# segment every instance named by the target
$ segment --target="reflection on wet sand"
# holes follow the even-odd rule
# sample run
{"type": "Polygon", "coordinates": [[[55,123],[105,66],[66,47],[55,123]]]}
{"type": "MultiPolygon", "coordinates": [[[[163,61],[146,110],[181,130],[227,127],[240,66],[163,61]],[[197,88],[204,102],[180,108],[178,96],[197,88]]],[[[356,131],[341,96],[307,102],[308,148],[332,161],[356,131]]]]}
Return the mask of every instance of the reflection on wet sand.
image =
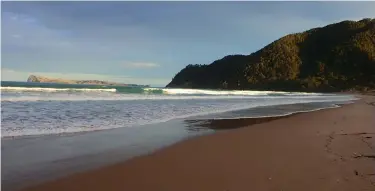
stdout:
{"type": "Polygon", "coordinates": [[[252,118],[247,118],[225,119],[206,119],[190,120],[186,120],[184,121],[189,131],[199,131],[211,129],[212,130],[221,130],[238,128],[267,122],[279,119],[284,118],[290,117],[297,114],[291,114],[293,115],[281,116],[270,117],[252,118]]]}

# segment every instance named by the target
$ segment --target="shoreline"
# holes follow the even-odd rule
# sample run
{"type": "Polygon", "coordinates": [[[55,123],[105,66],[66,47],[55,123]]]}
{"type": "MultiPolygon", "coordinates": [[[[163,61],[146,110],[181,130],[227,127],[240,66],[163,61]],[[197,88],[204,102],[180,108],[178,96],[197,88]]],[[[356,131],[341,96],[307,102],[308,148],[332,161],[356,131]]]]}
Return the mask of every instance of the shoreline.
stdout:
{"type": "MultiPolygon", "coordinates": [[[[347,104],[352,104],[359,99],[353,95],[357,100],[353,100],[345,101],[347,103],[332,103],[331,106],[324,107],[320,107],[315,109],[305,110],[300,110],[287,113],[283,114],[273,114],[262,116],[243,117],[245,116],[238,117],[218,118],[209,118],[211,117],[200,119],[189,119],[191,118],[219,114],[217,113],[213,113],[203,114],[196,116],[192,116],[185,118],[175,118],[170,120],[152,123],[140,125],[140,126],[144,126],[155,125],[175,120],[180,120],[189,122],[192,121],[199,121],[206,120],[204,121],[221,120],[251,120],[262,121],[259,123],[269,122],[267,121],[279,119],[302,113],[313,112],[328,109],[335,109],[347,104]]],[[[103,131],[119,129],[120,128],[110,128],[106,129],[98,129],[83,131],[72,132],[68,132],[52,134],[37,134],[14,136],[4,136],[0,138],[3,140],[8,140],[23,139],[45,137],[71,136],[89,133],[94,133],[103,131]]],[[[311,104],[322,103],[326,102],[308,102],[306,103],[302,103],[284,104],[265,106],[259,106],[251,108],[245,109],[231,110],[218,113],[227,113],[235,111],[248,110],[263,108],[268,108],[288,106],[297,105],[311,104]]],[[[252,123],[254,122],[249,122],[252,123]]]]}
{"type": "Polygon", "coordinates": [[[132,129],[121,128],[72,134],[29,136],[2,139],[4,147],[1,149],[5,157],[3,160],[3,187],[7,190],[15,190],[74,174],[115,164],[136,157],[145,155],[156,152],[179,142],[198,136],[210,134],[216,131],[220,131],[243,127],[288,117],[302,113],[339,107],[342,104],[334,103],[328,105],[324,102],[318,103],[289,104],[276,106],[266,106],[236,111],[239,113],[222,113],[226,116],[231,116],[235,115],[244,116],[255,116],[253,117],[234,117],[227,119],[203,116],[201,119],[193,118],[181,120],[175,120],[132,129]],[[18,164],[27,162],[19,159],[26,157],[34,159],[21,166],[18,164]],[[105,142],[110,145],[103,148],[101,142],[108,138],[112,139],[105,142]],[[90,152],[80,149],[82,146],[87,148],[92,147],[90,152]],[[23,150],[27,149],[29,151],[24,154],[18,152],[19,149],[23,150]],[[269,113],[269,117],[258,115],[263,113],[269,113]],[[143,137],[137,141],[130,137],[143,137]],[[64,154],[59,151],[70,150],[69,153],[64,154]],[[20,145],[29,145],[25,148],[23,147],[19,148],[20,145]],[[148,132],[149,130],[154,131],[159,133],[148,132]],[[23,172],[18,172],[21,167],[23,172]],[[83,140],[93,140],[91,141],[81,141],[83,140]],[[75,144],[74,148],[70,147],[75,144]]]}
{"type": "Polygon", "coordinates": [[[251,128],[246,127],[217,132],[209,135],[195,137],[172,145],[147,155],[137,157],[117,164],[79,173],[32,187],[25,190],[127,190],[211,190],[241,190],[245,189],[266,190],[281,188],[289,190],[296,190],[308,187],[312,190],[351,190],[355,188],[372,189],[375,184],[375,177],[365,173],[366,169],[374,171],[374,160],[370,157],[374,154],[371,150],[355,157],[346,156],[350,149],[364,149],[369,146],[374,146],[375,138],[370,134],[366,135],[365,140],[371,142],[365,145],[355,141],[364,134],[354,135],[359,132],[375,133],[375,120],[370,117],[375,115],[374,102],[374,97],[368,96],[361,96],[363,100],[358,100],[354,103],[334,109],[324,109],[319,111],[304,113],[262,123],[252,125],[251,128]],[[344,133],[353,135],[356,139],[352,140],[340,140],[344,133]],[[334,144],[335,148],[326,148],[325,144],[333,144],[337,139],[341,144],[334,144]],[[350,126],[355,124],[362,129],[352,129],[350,126]],[[288,172],[284,165],[291,167],[293,173],[288,172]],[[267,178],[263,177],[268,173],[276,175],[267,178]],[[311,174],[307,172],[315,169],[319,170],[311,174]],[[300,180],[291,184],[285,184],[293,180],[300,180]],[[342,172],[339,170],[349,168],[348,172],[342,172]],[[309,170],[304,173],[299,171],[303,170],[309,170]],[[357,173],[353,173],[354,166],[357,173]],[[341,145],[346,145],[344,149],[341,145]],[[345,166],[345,161],[349,161],[345,166]]]}
{"type": "MultiPolygon", "coordinates": [[[[40,163],[33,162],[23,167],[23,173],[15,172],[19,175],[14,176],[14,171],[20,168],[11,164],[12,169],[9,175],[9,159],[2,161],[7,161],[3,167],[3,175],[6,174],[3,184],[4,190],[15,190],[34,185],[37,183],[42,183],[66,176],[111,165],[137,157],[153,153],[185,140],[199,136],[215,133],[215,131],[219,131],[233,129],[227,125],[233,125],[237,128],[268,122],[274,120],[288,117],[302,113],[320,110],[336,108],[340,104],[334,104],[328,107],[322,107],[315,105],[316,109],[310,109],[304,110],[304,107],[311,107],[310,103],[303,103],[301,104],[290,104],[275,106],[265,106],[244,110],[250,113],[254,112],[253,110],[285,109],[291,107],[296,107],[302,109],[297,111],[289,113],[266,116],[262,116],[221,119],[206,118],[200,119],[185,119],[176,123],[167,122],[155,124],[151,124],[151,128],[156,128],[160,130],[160,126],[168,126],[173,129],[178,129],[190,132],[194,132],[192,136],[183,136],[172,141],[164,141],[157,143],[152,149],[145,149],[147,144],[143,145],[139,144],[140,148],[138,147],[129,150],[125,144],[122,149],[102,149],[88,155],[87,154],[74,155],[68,158],[55,158],[51,164],[47,161],[40,163]],[[104,159],[104,158],[118,157],[122,155],[121,159],[112,160],[104,159]],[[195,124],[198,122],[202,122],[207,124],[195,124]],[[140,151],[133,151],[137,148],[140,151]],[[218,129],[217,125],[221,126],[218,129]],[[33,178],[28,178],[32,175],[33,178]],[[119,153],[114,155],[113,153],[119,153]]],[[[100,131],[85,132],[66,134],[57,134],[34,136],[26,136],[11,138],[1,138],[7,143],[10,141],[19,144],[30,144],[36,139],[45,143],[26,149],[33,154],[26,156],[34,158],[36,154],[41,157],[45,156],[49,157],[55,155],[59,155],[55,150],[61,150],[60,145],[57,145],[53,142],[43,141],[43,139],[55,139],[63,145],[70,142],[75,139],[87,139],[88,136],[95,140],[103,136],[110,137],[128,134],[129,132],[122,128],[118,129],[111,129],[100,131]],[[54,144],[56,146],[50,146],[53,150],[44,148],[40,148],[40,146],[54,144]],[[97,134],[97,136],[90,136],[97,134]]],[[[91,145],[95,147],[95,141],[90,143],[76,141],[75,145],[91,145]]],[[[6,152],[2,152],[8,157],[13,154],[6,152]]],[[[25,158],[18,155],[11,158],[25,158]]],[[[6,148],[13,150],[12,147],[6,146],[6,148]]],[[[148,127],[139,127],[144,130],[148,127]]],[[[148,138],[156,139],[153,136],[148,138]]],[[[12,163],[18,163],[17,161],[12,163]]]]}
{"type": "MultiPolygon", "coordinates": [[[[338,105],[341,105],[339,104],[333,104],[336,106],[315,109],[303,111],[299,111],[280,115],[269,116],[253,117],[226,118],[206,119],[199,119],[185,120],[185,122],[189,123],[189,129],[195,129],[191,127],[194,126],[198,128],[196,129],[203,129],[208,128],[206,129],[221,130],[226,130],[235,129],[243,127],[248,127],[259,124],[270,122],[276,120],[292,117],[299,114],[319,111],[322,110],[333,109],[343,107],[338,105]],[[199,123],[197,124],[194,123],[199,123]]],[[[353,104],[351,103],[346,103],[349,104],[353,104]]]]}

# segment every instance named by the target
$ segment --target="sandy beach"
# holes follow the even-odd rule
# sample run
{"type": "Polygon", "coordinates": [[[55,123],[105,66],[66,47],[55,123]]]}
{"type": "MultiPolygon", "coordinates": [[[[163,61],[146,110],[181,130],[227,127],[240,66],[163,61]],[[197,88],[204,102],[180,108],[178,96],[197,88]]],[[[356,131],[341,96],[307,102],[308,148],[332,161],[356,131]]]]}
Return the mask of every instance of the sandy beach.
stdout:
{"type": "Polygon", "coordinates": [[[255,123],[250,126],[222,131],[209,135],[197,137],[178,143],[149,155],[137,157],[124,162],[98,169],[76,174],[29,188],[24,190],[56,191],[61,190],[122,190],[141,191],[145,190],[160,191],[183,191],[202,190],[207,191],[278,190],[298,191],[303,190],[321,191],[330,190],[344,191],[375,190],[375,96],[362,96],[362,99],[353,104],[345,105],[340,108],[304,113],[260,123],[255,123]]]}

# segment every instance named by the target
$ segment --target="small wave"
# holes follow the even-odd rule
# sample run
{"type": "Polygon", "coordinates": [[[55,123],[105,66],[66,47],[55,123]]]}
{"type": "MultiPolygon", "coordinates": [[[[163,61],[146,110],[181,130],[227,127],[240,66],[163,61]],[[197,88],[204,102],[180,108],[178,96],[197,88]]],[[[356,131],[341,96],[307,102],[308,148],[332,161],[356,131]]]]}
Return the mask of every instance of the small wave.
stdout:
{"type": "MultiPolygon", "coordinates": [[[[200,120],[216,120],[241,119],[253,119],[260,118],[279,117],[283,117],[295,114],[312,112],[321,110],[328,109],[340,108],[341,106],[336,104],[332,104],[330,105],[325,106],[327,107],[322,107],[313,109],[305,110],[299,110],[291,112],[287,112],[283,114],[274,114],[258,116],[254,116],[246,117],[248,116],[234,117],[219,117],[205,118],[197,119],[200,120]]],[[[347,102],[349,103],[344,103],[347,104],[351,104],[355,102],[347,102]]],[[[296,104],[298,104],[297,102],[296,104]]],[[[342,104],[344,104],[343,102],[342,104]]],[[[280,105],[282,105],[281,103],[280,105]]]]}
{"type": "Polygon", "coordinates": [[[250,95],[300,95],[322,95],[321,93],[317,93],[297,92],[293,92],[273,91],[255,91],[235,90],[230,91],[220,90],[211,90],[191,89],[163,89],[164,94],[181,95],[185,94],[196,95],[245,95],[243,96],[250,95]]]}
{"type": "MultiPolygon", "coordinates": [[[[287,100],[292,99],[301,99],[301,96],[255,96],[231,95],[220,95],[214,96],[204,95],[200,96],[194,95],[152,95],[142,94],[144,95],[136,94],[97,94],[93,95],[87,94],[60,94],[52,96],[48,95],[35,95],[13,96],[2,96],[1,101],[4,102],[26,102],[49,101],[115,101],[150,100],[212,100],[245,99],[249,100],[254,99],[270,99],[268,100],[277,99],[283,99],[287,100]]],[[[348,97],[342,96],[307,96],[307,98],[312,99],[345,99],[348,97]]]]}
{"type": "Polygon", "coordinates": [[[62,92],[71,91],[76,92],[74,91],[87,92],[116,92],[117,90],[113,88],[109,89],[99,89],[81,88],[50,88],[32,87],[1,87],[1,90],[4,91],[8,91],[27,92],[62,92]]]}
{"type": "MultiPolygon", "coordinates": [[[[325,103],[329,103],[333,101],[337,102],[355,100],[357,100],[352,98],[348,97],[345,99],[323,100],[314,100],[302,99],[294,100],[290,99],[284,100],[259,100],[255,102],[249,101],[240,102],[232,101],[221,101],[208,103],[204,101],[193,103],[179,102],[178,107],[170,107],[178,102],[171,104],[167,102],[152,103],[158,105],[151,106],[147,104],[132,102],[125,104],[128,107],[115,103],[105,103],[100,106],[96,103],[90,103],[86,102],[73,104],[68,107],[61,106],[61,112],[59,106],[66,103],[55,103],[51,105],[46,105],[51,112],[41,109],[37,109],[40,113],[33,113],[45,120],[49,122],[45,124],[39,119],[33,122],[32,120],[19,123],[19,120],[9,119],[5,121],[7,113],[4,112],[2,120],[2,137],[30,136],[35,135],[60,134],[73,133],[103,130],[108,129],[137,127],[148,124],[152,124],[164,122],[175,119],[180,119],[236,111],[265,106],[274,106],[303,103],[314,103],[318,102],[325,103]],[[23,127],[37,127],[34,129],[24,128],[20,129],[18,128],[14,129],[15,126],[23,127]],[[93,112],[97,114],[93,122],[91,118],[93,112]],[[56,116],[65,118],[65,120],[56,120],[56,116]],[[69,116],[72,112],[76,112],[73,119],[69,116]],[[124,114],[129,112],[134,114],[128,116],[124,114]],[[99,106],[99,110],[94,106],[99,106]],[[50,121],[53,125],[52,129],[50,121]]],[[[12,104],[6,104],[2,107],[12,107],[12,104]]],[[[34,107],[39,106],[39,104],[31,105],[34,107]]],[[[217,117],[210,117],[210,119],[217,119],[217,117]]],[[[8,114],[8,117],[15,117],[8,114]]],[[[6,112],[11,110],[4,109],[6,112]]]]}
{"type": "MultiPolygon", "coordinates": [[[[258,98],[254,96],[191,96],[177,95],[173,96],[163,95],[145,95],[133,94],[135,95],[129,94],[115,94],[104,96],[106,95],[97,95],[93,96],[85,95],[71,95],[65,94],[67,95],[44,96],[43,95],[37,96],[29,96],[7,97],[3,96],[1,99],[2,102],[23,102],[46,101],[120,101],[143,100],[199,100],[204,99],[211,100],[218,99],[216,100],[225,99],[245,99],[258,98]]],[[[276,97],[270,97],[266,97],[271,99],[276,97]]]]}
{"type": "Polygon", "coordinates": [[[78,87],[75,85],[66,85],[65,83],[64,87],[29,87],[9,86],[1,87],[1,90],[5,92],[110,92],[120,94],[156,95],[175,95],[198,96],[301,96],[324,95],[328,94],[315,93],[297,92],[269,91],[262,91],[240,90],[215,90],[193,89],[180,89],[158,88],[152,88],[130,87],[124,87],[116,86],[110,87],[102,86],[90,87],[86,86],[82,87],[78,87]]]}
{"type": "Polygon", "coordinates": [[[113,127],[93,127],[89,128],[81,127],[70,127],[72,128],[62,129],[49,129],[48,131],[41,129],[30,129],[19,131],[5,131],[7,130],[2,131],[1,139],[2,138],[6,138],[25,137],[35,136],[52,135],[63,135],[76,133],[80,133],[98,131],[102,130],[113,129],[113,127]]]}

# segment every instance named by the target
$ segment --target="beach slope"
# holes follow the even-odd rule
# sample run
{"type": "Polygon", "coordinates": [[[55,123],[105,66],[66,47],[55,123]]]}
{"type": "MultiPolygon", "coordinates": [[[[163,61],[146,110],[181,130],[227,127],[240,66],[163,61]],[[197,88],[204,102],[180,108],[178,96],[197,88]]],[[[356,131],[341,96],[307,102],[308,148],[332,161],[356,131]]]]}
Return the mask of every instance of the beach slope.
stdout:
{"type": "Polygon", "coordinates": [[[27,190],[52,190],[56,191],[63,190],[124,190],[139,191],[143,190],[162,191],[189,191],[196,190],[213,191],[272,190],[305,191],[309,190],[330,191],[334,190],[343,191],[375,190],[375,98],[370,96],[364,96],[363,99],[336,109],[330,109],[301,114],[247,127],[223,131],[211,135],[192,138],[146,156],[137,157],[128,161],[99,169],[77,174],[26,189],[27,190]]]}

